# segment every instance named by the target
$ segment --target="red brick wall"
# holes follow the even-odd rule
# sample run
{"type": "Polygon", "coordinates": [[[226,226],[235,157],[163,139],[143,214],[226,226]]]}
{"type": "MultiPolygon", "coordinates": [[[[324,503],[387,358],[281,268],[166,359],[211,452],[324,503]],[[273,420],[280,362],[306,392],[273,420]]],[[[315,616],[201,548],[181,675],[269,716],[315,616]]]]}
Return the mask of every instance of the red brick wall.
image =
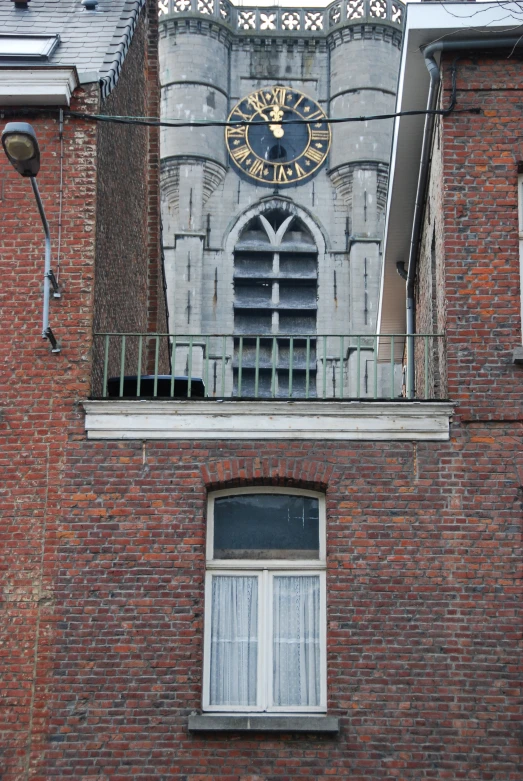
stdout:
{"type": "MultiPolygon", "coordinates": [[[[449,396],[459,401],[459,412],[469,420],[522,420],[523,388],[521,367],[512,365],[512,350],[521,343],[520,288],[517,201],[517,162],[523,159],[523,143],[521,139],[521,91],[523,87],[523,73],[519,55],[508,58],[504,52],[498,57],[471,57],[464,53],[458,63],[458,111],[444,119],[442,136],[444,171],[443,221],[446,289],[448,368],[449,396]],[[478,113],[465,112],[469,108],[476,109],[478,113]]],[[[443,100],[449,100],[449,59],[445,69],[446,91],[443,100]]]]}
{"type": "Polygon", "coordinates": [[[254,776],[272,781],[303,778],[377,779],[474,778],[517,781],[520,771],[520,672],[516,653],[520,635],[519,559],[516,546],[520,527],[520,482],[515,466],[516,438],[509,427],[494,438],[488,426],[456,426],[451,443],[396,443],[86,442],[70,442],[64,484],[64,509],[56,555],[57,565],[53,679],[48,692],[51,717],[47,750],[39,779],[63,778],[69,773],[82,778],[184,779],[188,781],[244,781],[254,776]],[[328,712],[341,718],[340,737],[243,735],[193,736],[187,732],[188,714],[201,708],[204,556],[206,489],[255,483],[300,486],[327,491],[328,712]]]}
{"type": "MultiPolygon", "coordinates": [[[[64,127],[64,180],[61,261],[58,269],[57,254],[60,152],[58,110],[54,114],[17,117],[33,124],[40,143],[42,163],[38,181],[53,240],[53,266],[63,292],[62,299],[51,301],[50,324],[63,349],[59,355],[50,354],[49,342],[42,340],[42,299],[44,260],[44,234],[29,181],[20,177],[10,166],[4,154],[0,154],[0,180],[2,227],[0,234],[0,302],[3,337],[0,343],[1,464],[0,499],[2,519],[0,530],[2,608],[0,626],[1,707],[0,712],[0,763],[6,780],[26,778],[30,754],[45,740],[46,678],[53,624],[55,547],[57,539],[67,438],[82,435],[82,412],[79,401],[89,393],[96,196],[96,127],[80,120],[66,120],[64,127]]],[[[99,108],[95,89],[78,92],[71,106],[82,111],[95,111],[99,108]]]]}
{"type": "MultiPolygon", "coordinates": [[[[445,270],[445,258],[444,249],[445,235],[443,223],[443,200],[445,191],[443,179],[443,171],[442,118],[436,117],[431,159],[430,175],[416,280],[416,311],[415,316],[416,332],[420,334],[446,334],[445,270]]],[[[424,340],[416,340],[415,349],[415,388],[419,398],[426,393],[428,398],[448,398],[446,355],[446,341],[443,337],[429,342],[428,368],[428,388],[425,390],[425,347],[424,340]]]]}
{"type": "MultiPolygon", "coordinates": [[[[185,781],[284,781],[306,777],[377,781],[407,779],[518,781],[521,777],[521,537],[523,474],[520,377],[506,355],[519,339],[517,304],[514,168],[515,118],[506,114],[482,117],[455,114],[445,127],[445,239],[449,341],[449,393],[459,403],[449,443],[195,442],[86,442],[79,400],[89,393],[89,355],[94,261],[93,232],[96,193],[93,125],[66,124],[67,195],[64,214],[63,301],[52,304],[52,322],[65,347],[59,356],[51,356],[40,337],[42,246],[40,228],[28,186],[1,159],[6,229],[2,235],[2,302],[8,338],[2,339],[3,465],[7,479],[2,489],[6,518],[1,529],[5,551],[2,665],[6,707],[0,716],[3,779],[177,779],[185,781]],[[205,507],[208,488],[272,482],[326,490],[328,527],[328,711],[342,720],[340,737],[291,736],[190,736],[186,719],[201,704],[205,507]],[[474,169],[488,159],[488,174],[474,169]],[[475,142],[461,134],[475,131],[475,142]]],[[[57,122],[39,119],[36,128],[44,143],[41,191],[56,235],[57,122]]],[[[512,65],[505,61],[461,66],[459,100],[489,107],[490,94],[463,91],[512,65]]],[[[520,79],[515,69],[505,79],[520,79]]]]}
{"type": "MultiPolygon", "coordinates": [[[[121,267],[113,278],[114,288],[126,284],[125,298],[111,300],[112,327],[124,329],[127,312],[139,312],[144,332],[157,317],[162,329],[165,317],[158,294],[159,260],[159,208],[154,166],[157,162],[157,130],[142,130],[140,169],[128,164],[110,172],[115,190],[109,193],[107,143],[101,144],[95,123],[66,117],[64,125],[63,206],[60,263],[58,257],[60,149],[58,111],[33,111],[4,119],[31,121],[40,142],[42,165],[38,181],[52,236],[54,272],[59,278],[63,298],[51,301],[50,323],[63,351],[57,355],[50,354],[49,343],[41,338],[44,253],[44,235],[29,181],[21,178],[0,153],[0,204],[2,229],[0,233],[0,305],[4,337],[0,345],[0,463],[1,549],[0,690],[0,773],[3,781],[16,781],[30,776],[50,745],[47,734],[51,680],[48,675],[55,652],[53,642],[56,617],[56,548],[63,532],[60,522],[64,492],[63,478],[68,469],[67,443],[85,439],[81,401],[90,394],[95,274],[102,282],[116,241],[128,249],[120,230],[123,218],[138,226],[141,248],[134,271],[145,280],[143,287],[128,285],[121,267]],[[141,196],[132,202],[124,200],[130,192],[141,196]],[[105,206],[111,196],[110,214],[105,206]],[[96,245],[99,261],[95,267],[96,245]],[[149,300],[148,287],[154,290],[149,300]]],[[[154,61],[156,40],[155,0],[148,0],[148,19],[144,13],[115,91],[114,108],[123,113],[157,111],[156,62],[144,63],[146,50],[154,61]]],[[[101,110],[97,85],[77,90],[70,108],[93,114],[101,110]]],[[[101,286],[96,297],[98,314],[105,311],[110,288],[101,286]]]]}
{"type": "MultiPolygon", "coordinates": [[[[103,122],[98,124],[97,250],[94,327],[95,332],[167,332],[165,300],[162,284],[160,241],[159,170],[159,128],[103,122]]],[[[101,112],[107,115],[144,117],[159,116],[159,87],[157,67],[158,26],[157,7],[153,1],[144,7],[134,33],[132,44],[125,59],[116,87],[101,106],[101,112]]],[[[102,395],[104,339],[96,338],[94,346],[94,395],[102,395]]],[[[130,339],[127,344],[126,374],[137,374],[138,339],[130,339]]],[[[110,343],[109,376],[120,374],[120,344],[113,338],[110,343]]],[[[168,372],[167,345],[163,340],[160,371],[168,372]]],[[[143,350],[142,371],[147,369],[147,348],[143,350]]]]}

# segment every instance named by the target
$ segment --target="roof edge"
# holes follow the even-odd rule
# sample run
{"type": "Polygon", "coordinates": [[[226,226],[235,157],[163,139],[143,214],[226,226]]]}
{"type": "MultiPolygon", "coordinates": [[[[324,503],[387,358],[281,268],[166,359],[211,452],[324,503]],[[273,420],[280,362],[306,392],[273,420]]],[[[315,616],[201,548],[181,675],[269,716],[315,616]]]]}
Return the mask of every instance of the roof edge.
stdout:
{"type": "MultiPolygon", "coordinates": [[[[128,0],[126,6],[122,12],[122,18],[127,11],[129,14],[127,20],[122,26],[124,31],[116,33],[113,37],[113,42],[117,42],[117,48],[111,60],[104,60],[105,72],[98,80],[100,87],[101,97],[104,101],[116,86],[118,81],[125,58],[133,38],[140,14],[145,5],[147,0],[128,0]]],[[[93,74],[89,73],[89,77],[93,74]]]]}

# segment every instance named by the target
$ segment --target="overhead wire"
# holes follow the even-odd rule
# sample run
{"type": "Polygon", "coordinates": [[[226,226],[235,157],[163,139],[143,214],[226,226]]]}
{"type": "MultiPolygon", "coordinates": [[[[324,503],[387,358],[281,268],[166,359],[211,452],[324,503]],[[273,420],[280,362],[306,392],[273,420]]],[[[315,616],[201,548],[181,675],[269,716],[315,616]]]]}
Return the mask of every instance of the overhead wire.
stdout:
{"type": "MultiPolygon", "coordinates": [[[[114,115],[92,114],[71,110],[67,110],[65,115],[77,118],[100,122],[111,122],[120,124],[174,128],[199,127],[221,127],[264,126],[268,123],[263,120],[238,121],[197,119],[185,120],[161,120],[155,117],[135,117],[114,115]]],[[[277,124],[284,126],[291,125],[339,124],[346,123],[376,121],[408,116],[445,115],[455,110],[453,104],[448,108],[429,110],[412,110],[383,114],[363,116],[329,117],[310,119],[297,119],[283,120],[277,124]]],[[[477,109],[464,109],[460,111],[473,112],[477,109]]]]}

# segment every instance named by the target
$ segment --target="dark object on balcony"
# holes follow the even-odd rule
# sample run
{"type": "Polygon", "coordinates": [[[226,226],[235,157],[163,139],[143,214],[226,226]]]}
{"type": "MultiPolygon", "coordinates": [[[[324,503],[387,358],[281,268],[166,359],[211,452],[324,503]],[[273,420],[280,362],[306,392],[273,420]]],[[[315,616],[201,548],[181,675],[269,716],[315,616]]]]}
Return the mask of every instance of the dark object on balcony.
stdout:
{"type": "MultiPolygon", "coordinates": [[[[121,377],[113,377],[108,380],[107,387],[107,396],[114,398],[174,398],[189,398],[189,378],[185,376],[175,376],[174,381],[174,388],[171,394],[172,379],[171,375],[157,375],[157,392],[154,394],[154,375],[141,375],[139,392],[137,395],[137,386],[138,376],[133,376],[124,376],[122,391],[121,389],[121,377]]],[[[191,379],[190,398],[201,398],[205,396],[203,379],[194,377],[191,379]]]]}

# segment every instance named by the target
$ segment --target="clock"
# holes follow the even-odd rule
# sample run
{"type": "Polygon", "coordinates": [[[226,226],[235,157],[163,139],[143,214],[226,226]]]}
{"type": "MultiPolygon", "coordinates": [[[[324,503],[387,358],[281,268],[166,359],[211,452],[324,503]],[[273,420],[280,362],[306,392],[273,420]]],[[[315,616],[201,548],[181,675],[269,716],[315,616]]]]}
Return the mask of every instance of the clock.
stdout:
{"type": "Polygon", "coordinates": [[[325,114],[316,102],[301,92],[282,86],[273,86],[257,90],[244,98],[234,107],[228,118],[229,122],[239,124],[226,126],[226,143],[233,166],[249,179],[263,185],[283,187],[301,184],[314,176],[325,163],[331,142],[331,131],[325,114]],[[285,124],[290,120],[295,120],[297,124],[285,124]]]}

